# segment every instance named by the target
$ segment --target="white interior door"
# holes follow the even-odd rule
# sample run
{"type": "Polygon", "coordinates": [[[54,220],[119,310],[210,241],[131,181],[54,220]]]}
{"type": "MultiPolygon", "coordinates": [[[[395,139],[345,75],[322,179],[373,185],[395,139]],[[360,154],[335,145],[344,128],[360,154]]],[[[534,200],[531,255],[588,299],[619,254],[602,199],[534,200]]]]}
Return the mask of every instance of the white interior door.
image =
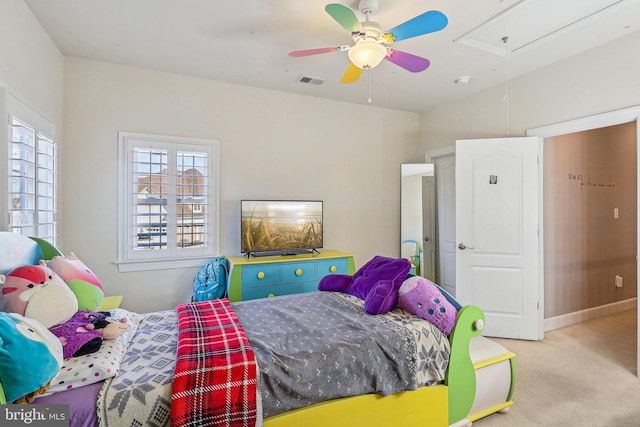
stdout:
{"type": "Polygon", "coordinates": [[[541,184],[542,168],[541,162],[542,138],[534,137],[463,140],[457,141],[455,166],[456,180],[456,297],[464,304],[473,304],[482,308],[486,316],[485,336],[539,340],[543,338],[543,302],[541,226],[542,210],[541,184]]]}

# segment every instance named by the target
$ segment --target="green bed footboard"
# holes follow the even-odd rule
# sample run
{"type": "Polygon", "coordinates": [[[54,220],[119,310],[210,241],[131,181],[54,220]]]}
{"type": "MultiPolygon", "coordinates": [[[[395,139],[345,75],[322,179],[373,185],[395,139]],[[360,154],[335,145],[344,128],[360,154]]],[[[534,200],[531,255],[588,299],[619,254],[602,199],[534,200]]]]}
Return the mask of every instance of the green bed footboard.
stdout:
{"type": "Polygon", "coordinates": [[[485,314],[478,306],[469,305],[462,308],[458,313],[455,326],[450,336],[451,352],[449,363],[445,379],[449,392],[448,404],[449,408],[449,426],[467,417],[475,399],[476,381],[475,371],[471,360],[469,348],[472,337],[479,336],[484,328],[485,314]]]}

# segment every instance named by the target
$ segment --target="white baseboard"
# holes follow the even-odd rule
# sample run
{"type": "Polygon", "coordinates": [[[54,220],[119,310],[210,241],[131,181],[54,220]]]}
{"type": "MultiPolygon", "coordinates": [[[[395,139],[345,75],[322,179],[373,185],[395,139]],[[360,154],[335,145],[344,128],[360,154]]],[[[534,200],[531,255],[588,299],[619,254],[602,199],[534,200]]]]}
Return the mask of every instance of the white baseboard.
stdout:
{"type": "Polygon", "coordinates": [[[637,298],[635,297],[629,299],[583,310],[571,313],[550,318],[544,319],[544,330],[545,332],[569,326],[589,320],[605,316],[632,309],[637,307],[637,298]]]}

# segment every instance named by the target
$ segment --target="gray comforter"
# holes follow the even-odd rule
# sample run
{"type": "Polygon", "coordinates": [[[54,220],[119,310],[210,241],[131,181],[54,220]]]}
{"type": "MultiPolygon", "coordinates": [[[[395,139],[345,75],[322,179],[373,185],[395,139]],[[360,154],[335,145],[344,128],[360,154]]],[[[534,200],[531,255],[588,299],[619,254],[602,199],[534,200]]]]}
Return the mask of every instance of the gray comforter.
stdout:
{"type": "MultiPolygon", "coordinates": [[[[255,353],[260,371],[260,384],[264,416],[267,417],[322,401],[368,393],[392,394],[399,391],[414,390],[425,382],[417,371],[432,368],[438,371],[431,379],[440,379],[448,361],[448,341],[439,336],[436,340],[442,345],[431,346],[431,354],[424,350],[411,327],[412,322],[395,322],[391,316],[368,315],[356,299],[330,292],[315,292],[264,300],[264,303],[246,302],[234,304],[234,308],[255,353]]],[[[439,332],[427,323],[425,334],[433,339],[439,332]]],[[[424,321],[417,323],[425,328],[424,321]]]]}

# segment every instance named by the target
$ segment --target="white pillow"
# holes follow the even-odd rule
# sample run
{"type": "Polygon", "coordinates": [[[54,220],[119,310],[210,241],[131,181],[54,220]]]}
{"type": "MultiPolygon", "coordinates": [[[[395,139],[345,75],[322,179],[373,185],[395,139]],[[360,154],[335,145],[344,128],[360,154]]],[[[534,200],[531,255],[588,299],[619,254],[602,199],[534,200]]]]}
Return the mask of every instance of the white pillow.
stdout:
{"type": "Polygon", "coordinates": [[[121,335],[114,339],[104,340],[100,349],[96,352],[81,356],[64,359],[63,365],[58,374],[51,382],[47,395],[95,383],[114,376],[118,374],[120,364],[143,316],[123,309],[109,309],[112,318],[117,319],[126,318],[129,328],[121,335]]]}

